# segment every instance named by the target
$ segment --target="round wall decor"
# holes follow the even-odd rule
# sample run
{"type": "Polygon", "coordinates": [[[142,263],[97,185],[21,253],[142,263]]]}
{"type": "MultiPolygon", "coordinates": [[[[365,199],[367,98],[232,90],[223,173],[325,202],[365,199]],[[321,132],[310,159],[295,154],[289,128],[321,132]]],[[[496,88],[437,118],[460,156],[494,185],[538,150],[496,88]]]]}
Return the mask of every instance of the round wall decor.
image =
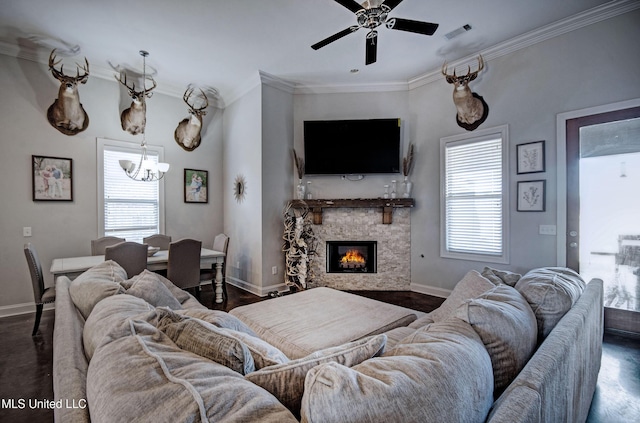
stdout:
{"type": "Polygon", "coordinates": [[[240,203],[244,200],[246,193],[246,181],[243,175],[237,175],[234,182],[234,196],[237,202],[240,203]]]}

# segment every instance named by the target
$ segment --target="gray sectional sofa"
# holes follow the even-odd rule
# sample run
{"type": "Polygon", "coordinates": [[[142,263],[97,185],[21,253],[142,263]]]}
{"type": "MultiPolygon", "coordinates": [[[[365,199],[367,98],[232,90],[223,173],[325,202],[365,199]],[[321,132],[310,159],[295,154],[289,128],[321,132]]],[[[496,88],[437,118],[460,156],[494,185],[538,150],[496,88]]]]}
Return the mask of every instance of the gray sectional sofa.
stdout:
{"type": "Polygon", "coordinates": [[[576,273],[564,268],[534,269],[523,276],[488,268],[467,273],[439,309],[427,314],[327,288],[318,288],[237,308],[228,313],[208,309],[162,276],[146,271],[131,278],[115,262],[107,261],[71,281],[65,277],[57,278],[54,341],[54,397],[62,404],[75,404],[54,409],[56,422],[120,421],[379,422],[585,422],[593,395],[600,364],[603,325],[602,281],[595,279],[586,285],[576,273]]]}

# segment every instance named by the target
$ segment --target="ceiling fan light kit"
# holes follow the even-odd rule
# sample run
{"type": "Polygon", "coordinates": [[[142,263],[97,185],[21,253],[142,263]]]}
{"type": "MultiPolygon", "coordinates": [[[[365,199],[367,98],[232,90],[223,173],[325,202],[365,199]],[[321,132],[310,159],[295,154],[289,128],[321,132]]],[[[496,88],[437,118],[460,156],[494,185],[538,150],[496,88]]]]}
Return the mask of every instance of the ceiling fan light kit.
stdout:
{"type": "Polygon", "coordinates": [[[339,4],[353,12],[356,16],[357,25],[351,26],[311,46],[315,51],[354,32],[361,28],[370,30],[366,37],[365,52],[365,63],[368,65],[376,62],[377,58],[377,41],[378,33],[376,28],[384,24],[389,29],[398,30],[432,36],[438,28],[439,24],[407,19],[393,17],[389,18],[389,13],[404,0],[368,0],[360,4],[352,0],[334,0],[339,4]]]}

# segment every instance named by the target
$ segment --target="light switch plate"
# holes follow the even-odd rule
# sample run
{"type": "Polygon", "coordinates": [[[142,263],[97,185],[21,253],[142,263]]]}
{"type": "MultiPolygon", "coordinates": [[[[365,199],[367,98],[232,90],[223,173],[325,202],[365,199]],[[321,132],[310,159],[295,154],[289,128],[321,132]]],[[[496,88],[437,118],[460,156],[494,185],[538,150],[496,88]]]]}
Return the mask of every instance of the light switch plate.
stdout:
{"type": "Polygon", "coordinates": [[[540,225],[539,228],[539,234],[544,235],[556,235],[556,225],[540,225]]]}
{"type": "Polygon", "coordinates": [[[30,227],[23,227],[23,237],[31,237],[32,235],[32,228],[30,227]]]}

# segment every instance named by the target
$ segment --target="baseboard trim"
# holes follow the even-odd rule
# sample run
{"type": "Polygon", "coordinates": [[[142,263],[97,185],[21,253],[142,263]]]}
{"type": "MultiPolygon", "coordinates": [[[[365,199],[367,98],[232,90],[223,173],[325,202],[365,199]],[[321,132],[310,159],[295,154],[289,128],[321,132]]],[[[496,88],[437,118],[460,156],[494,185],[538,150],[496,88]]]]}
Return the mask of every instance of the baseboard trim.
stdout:
{"type": "MultiPolygon", "coordinates": [[[[35,313],[36,309],[36,303],[23,303],[21,304],[17,304],[6,306],[0,306],[0,318],[33,313],[35,313]]],[[[49,303],[45,304],[43,310],[50,310],[55,309],[55,303],[49,303]]]]}
{"type": "Polygon", "coordinates": [[[275,291],[288,291],[288,286],[284,283],[262,287],[252,284],[246,281],[231,277],[227,277],[227,283],[256,295],[262,297],[268,296],[269,293],[275,291]]]}
{"type": "Polygon", "coordinates": [[[410,286],[411,291],[442,298],[446,298],[450,295],[452,291],[450,290],[434,287],[416,284],[412,283],[410,286]]]}

